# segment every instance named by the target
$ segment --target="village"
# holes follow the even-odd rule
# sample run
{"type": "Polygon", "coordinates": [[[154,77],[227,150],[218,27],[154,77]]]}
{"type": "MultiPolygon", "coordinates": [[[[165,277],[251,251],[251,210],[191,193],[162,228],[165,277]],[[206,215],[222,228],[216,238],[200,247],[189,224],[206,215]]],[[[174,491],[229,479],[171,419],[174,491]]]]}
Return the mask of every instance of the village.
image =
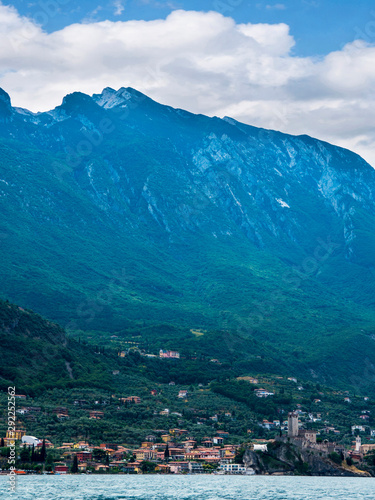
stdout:
{"type": "MultiPolygon", "coordinates": [[[[335,390],[299,380],[295,376],[257,375],[241,376],[219,382],[193,384],[189,386],[176,384],[173,380],[166,384],[154,383],[145,379],[140,383],[135,379],[122,378],[122,385],[128,384],[129,392],[110,393],[93,389],[63,390],[54,389],[38,397],[15,393],[17,422],[15,435],[3,430],[0,446],[0,468],[6,473],[9,446],[16,441],[18,474],[44,472],[53,474],[83,473],[160,474],[256,474],[275,473],[264,465],[277,447],[290,444],[308,454],[315,454],[359,471],[363,466],[375,464],[375,433],[373,414],[374,403],[369,396],[361,396],[345,390],[335,390]]],[[[166,362],[180,362],[180,352],[160,349],[158,357],[166,362]]],[[[122,375],[115,369],[113,375],[116,381],[122,375]]],[[[221,363],[218,359],[211,359],[212,363],[221,363]]],[[[155,356],[142,354],[140,358],[155,356]]]]}
{"type": "MultiPolygon", "coordinates": [[[[297,409],[288,413],[287,420],[263,421],[258,424],[265,429],[277,431],[273,439],[251,439],[252,430],[248,430],[249,438],[245,443],[232,444],[229,432],[217,429],[215,434],[198,439],[186,429],[176,428],[166,429],[155,429],[153,433],[145,435],[138,447],[128,447],[118,443],[107,442],[94,445],[84,440],[54,444],[50,440],[28,435],[25,429],[17,429],[15,433],[9,432],[1,440],[0,447],[4,450],[15,442],[18,450],[18,467],[17,474],[38,473],[64,474],[75,473],[111,473],[140,474],[150,473],[169,474],[237,474],[252,475],[259,472],[247,464],[244,455],[247,450],[256,453],[260,456],[265,455],[275,443],[289,443],[309,453],[318,452],[339,464],[343,463],[361,474],[361,466],[367,454],[375,451],[375,443],[363,443],[359,433],[365,431],[364,426],[352,425],[353,440],[350,448],[332,441],[319,439],[320,431],[305,428],[299,417],[306,421],[304,412],[297,409]],[[31,469],[27,469],[27,462],[39,464],[31,469]]],[[[6,473],[6,458],[3,454],[0,458],[1,472],[6,473]]],[[[132,396],[126,399],[136,405],[141,402],[139,397],[132,396]]],[[[93,419],[101,418],[103,412],[90,412],[93,419]]],[[[59,407],[60,416],[67,416],[67,410],[59,407]]],[[[371,430],[371,436],[375,438],[375,430],[371,430]]],[[[180,397],[187,397],[184,390],[180,397]]],[[[330,429],[322,428],[322,432],[330,429]]]]}

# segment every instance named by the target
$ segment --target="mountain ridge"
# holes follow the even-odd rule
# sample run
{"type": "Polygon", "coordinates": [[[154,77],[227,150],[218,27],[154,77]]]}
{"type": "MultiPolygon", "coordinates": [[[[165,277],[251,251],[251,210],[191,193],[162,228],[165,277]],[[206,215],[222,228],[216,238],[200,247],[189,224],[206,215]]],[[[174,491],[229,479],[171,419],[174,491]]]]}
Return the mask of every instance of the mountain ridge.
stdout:
{"type": "MultiPolygon", "coordinates": [[[[3,295],[75,330],[102,332],[139,331],[144,321],[147,326],[168,323],[181,327],[229,330],[231,339],[240,334],[268,342],[294,356],[322,377],[333,377],[340,361],[353,372],[362,355],[371,363],[375,345],[372,339],[375,323],[373,257],[375,249],[375,170],[355,153],[306,136],[294,136],[252,127],[230,119],[211,118],[162,105],[132,89],[108,89],[91,97],[81,93],[70,94],[53,111],[34,114],[13,107],[0,126],[0,211],[1,215],[3,295]],[[347,357],[347,347],[354,349],[355,363],[347,357]],[[330,361],[335,348],[338,361],[330,361]]],[[[177,345],[185,333],[179,332],[173,340],[177,345]]]]}

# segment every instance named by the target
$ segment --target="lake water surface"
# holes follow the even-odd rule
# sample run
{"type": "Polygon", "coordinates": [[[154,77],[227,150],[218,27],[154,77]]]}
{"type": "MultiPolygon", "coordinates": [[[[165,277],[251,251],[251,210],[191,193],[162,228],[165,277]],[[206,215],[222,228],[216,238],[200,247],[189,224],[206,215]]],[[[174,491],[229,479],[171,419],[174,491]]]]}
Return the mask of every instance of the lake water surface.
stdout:
{"type": "Polygon", "coordinates": [[[134,475],[92,476],[88,475],[72,476],[33,476],[17,477],[16,493],[8,493],[8,476],[0,476],[0,499],[29,500],[111,500],[119,499],[134,500],[295,500],[327,500],[332,499],[349,500],[375,500],[375,478],[300,477],[272,476],[226,476],[198,475],[182,476],[144,475],[138,476],[134,475]]]}

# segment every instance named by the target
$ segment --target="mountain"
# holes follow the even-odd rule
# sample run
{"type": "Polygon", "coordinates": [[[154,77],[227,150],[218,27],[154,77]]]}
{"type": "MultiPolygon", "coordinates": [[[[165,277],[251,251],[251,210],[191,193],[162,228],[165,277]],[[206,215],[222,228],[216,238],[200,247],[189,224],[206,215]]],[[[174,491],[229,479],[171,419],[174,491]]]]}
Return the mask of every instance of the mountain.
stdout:
{"type": "Polygon", "coordinates": [[[116,363],[116,359],[108,360],[94,353],[93,349],[67,337],[63,329],[58,325],[47,320],[31,311],[5,301],[0,301],[0,389],[7,392],[9,386],[15,386],[18,394],[29,394],[42,393],[49,389],[72,388],[82,387],[111,389],[113,383],[112,371],[116,363]]]}
{"type": "Polygon", "coordinates": [[[186,344],[210,353],[210,339],[215,331],[228,356],[234,354],[250,361],[264,355],[259,346],[304,376],[367,388],[375,379],[374,253],[375,249],[375,170],[352,152],[306,136],[294,136],[248,126],[229,118],[210,118],[160,104],[133,89],[106,89],[92,97],[78,92],[66,96],[61,105],[49,112],[35,113],[12,107],[9,95],[0,91],[0,224],[2,295],[6,298],[37,311],[72,331],[139,336],[154,346],[161,335],[166,345],[176,348],[186,344]]]}

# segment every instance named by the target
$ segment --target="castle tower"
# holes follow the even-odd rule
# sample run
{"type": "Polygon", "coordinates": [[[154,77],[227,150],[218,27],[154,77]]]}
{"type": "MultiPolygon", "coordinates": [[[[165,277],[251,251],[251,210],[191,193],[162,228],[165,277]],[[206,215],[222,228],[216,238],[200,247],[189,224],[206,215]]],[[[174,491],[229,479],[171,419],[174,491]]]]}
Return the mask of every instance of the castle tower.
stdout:
{"type": "Polygon", "coordinates": [[[290,412],[288,415],[288,437],[297,437],[299,432],[298,413],[294,412],[290,412]]]}
{"type": "Polygon", "coordinates": [[[360,452],[361,444],[361,437],[359,436],[356,437],[355,450],[356,452],[360,452]]]}

